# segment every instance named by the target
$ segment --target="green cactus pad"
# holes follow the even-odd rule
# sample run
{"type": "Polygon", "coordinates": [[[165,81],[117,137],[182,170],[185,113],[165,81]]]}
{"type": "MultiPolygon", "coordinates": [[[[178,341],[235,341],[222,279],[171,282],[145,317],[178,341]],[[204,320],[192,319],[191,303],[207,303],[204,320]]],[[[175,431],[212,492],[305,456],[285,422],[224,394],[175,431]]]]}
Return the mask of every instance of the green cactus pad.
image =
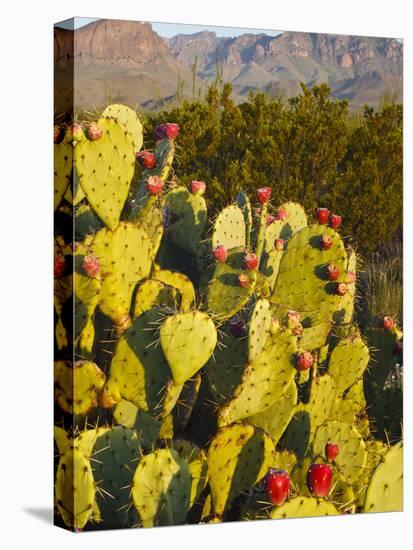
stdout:
{"type": "Polygon", "coordinates": [[[245,368],[241,384],[235,388],[233,398],[220,409],[218,415],[218,426],[224,426],[264,411],[272,406],[287,390],[294,378],[296,371],[294,364],[294,356],[297,350],[296,338],[290,335],[290,331],[280,331],[270,336],[270,337],[259,355],[245,368]]]}
{"type": "Polygon", "coordinates": [[[247,424],[236,424],[219,429],[212,440],[208,452],[208,462],[209,484],[211,490],[213,511],[217,518],[221,518],[225,512],[240,493],[259,481],[264,477],[271,463],[274,446],[270,438],[262,431],[247,424]]]}
{"type": "Polygon", "coordinates": [[[191,309],[195,302],[195,289],[190,279],[185,275],[181,273],[168,270],[159,269],[155,269],[153,273],[153,278],[177,290],[181,296],[181,305],[180,307],[182,312],[187,312],[191,309]]]}
{"type": "Polygon", "coordinates": [[[156,255],[160,247],[163,235],[163,224],[162,213],[160,209],[153,206],[144,211],[136,223],[138,227],[142,228],[151,240],[152,241],[154,257],[156,255]]]}
{"type": "Polygon", "coordinates": [[[54,144],[54,210],[56,210],[60,204],[66,192],[70,186],[73,167],[73,147],[72,143],[67,143],[63,141],[57,144],[54,144]]]}
{"type": "Polygon", "coordinates": [[[399,442],[388,450],[384,456],[382,462],[378,465],[373,474],[367,490],[364,508],[364,512],[378,512],[399,511],[403,511],[403,443],[399,442]]]}
{"type": "Polygon", "coordinates": [[[127,428],[132,428],[137,433],[140,447],[146,450],[153,450],[156,440],[161,437],[160,433],[162,426],[161,420],[153,418],[151,415],[142,410],[140,410],[132,403],[126,400],[121,400],[116,406],[113,412],[114,419],[118,424],[127,428]]]}
{"type": "Polygon", "coordinates": [[[347,423],[351,425],[355,424],[357,415],[360,413],[361,409],[355,402],[348,398],[344,398],[338,399],[336,398],[333,403],[330,413],[330,420],[339,420],[347,423]]]}
{"type": "Polygon", "coordinates": [[[137,519],[135,511],[131,504],[130,491],[134,472],[141,457],[141,449],[137,433],[133,430],[122,426],[116,426],[97,438],[94,448],[91,462],[94,479],[98,487],[96,498],[100,513],[100,517],[104,528],[110,529],[131,527],[137,524],[137,519]]]}
{"type": "Polygon", "coordinates": [[[214,224],[212,236],[212,247],[215,248],[221,245],[225,246],[228,250],[238,247],[246,247],[246,226],[243,212],[237,205],[230,205],[223,209],[218,215],[214,224]]]}
{"type": "Polygon", "coordinates": [[[205,199],[200,195],[191,193],[184,187],[180,186],[170,190],[165,197],[163,202],[163,206],[166,216],[171,218],[166,231],[168,237],[175,244],[185,251],[191,254],[195,254],[203,235],[207,218],[207,209],[205,199]]]}
{"type": "Polygon", "coordinates": [[[310,436],[311,428],[311,418],[309,413],[301,406],[299,406],[294,414],[292,419],[285,432],[284,444],[286,449],[295,453],[298,459],[301,460],[305,457],[311,442],[310,436]]]}
{"type": "Polygon", "coordinates": [[[318,427],[330,418],[332,408],[333,408],[335,400],[335,383],[332,377],[326,374],[312,380],[310,394],[309,403],[300,406],[309,413],[311,421],[310,432],[310,439],[311,441],[318,427]]]}
{"type": "Polygon", "coordinates": [[[309,497],[298,496],[288,501],[281,506],[278,506],[274,508],[270,515],[271,519],[297,518],[322,516],[339,515],[339,513],[335,506],[330,502],[321,499],[309,497]]]}
{"type": "Polygon", "coordinates": [[[171,413],[173,421],[173,431],[177,433],[182,433],[184,430],[190,418],[197,399],[202,379],[200,373],[185,382],[179,396],[179,398],[171,413]]]}
{"type": "Polygon", "coordinates": [[[103,229],[98,232],[94,238],[92,247],[100,262],[102,278],[101,300],[100,307],[104,314],[111,318],[114,323],[121,326],[129,316],[132,297],[136,284],[142,279],[148,276],[152,266],[153,256],[153,247],[150,239],[142,229],[131,224],[122,222],[114,231],[103,229]]]}
{"type": "Polygon", "coordinates": [[[314,326],[331,320],[339,305],[340,297],[336,293],[336,283],[328,280],[326,271],[328,264],[332,263],[337,266],[340,272],[340,281],[344,280],[347,257],[342,240],[336,232],[325,226],[313,225],[300,230],[292,237],[282,258],[278,275],[271,300],[275,303],[301,313],[301,321],[304,326],[314,326]],[[322,234],[326,234],[333,239],[333,244],[330,250],[322,250],[320,240],[322,234]]]}
{"type": "Polygon", "coordinates": [[[76,241],[79,242],[83,241],[86,237],[90,235],[94,235],[98,230],[105,226],[101,221],[95,214],[88,204],[83,203],[77,207],[75,211],[75,218],[74,222],[75,236],[76,241]]]}
{"type": "Polygon", "coordinates": [[[198,500],[208,481],[208,462],[205,452],[189,442],[184,440],[173,440],[172,442],[173,450],[177,452],[186,462],[188,466],[191,478],[192,485],[191,483],[190,507],[198,500]]]}
{"type": "Polygon", "coordinates": [[[169,307],[174,309],[177,301],[177,295],[176,290],[168,286],[157,280],[149,279],[140,284],[135,296],[135,301],[133,313],[133,319],[136,319],[140,315],[156,306],[169,307]]]}
{"type": "Polygon", "coordinates": [[[93,346],[95,333],[94,326],[92,320],[95,310],[100,300],[100,295],[102,284],[99,276],[95,278],[88,277],[85,273],[82,267],[84,256],[76,253],[74,260],[76,270],[73,277],[73,287],[75,299],[74,304],[74,333],[77,345],[85,352],[91,352],[93,346]]]}
{"type": "Polygon", "coordinates": [[[272,467],[276,469],[280,469],[285,471],[290,474],[297,463],[297,458],[293,452],[288,451],[284,450],[285,451],[275,451],[273,454],[272,463],[272,467]]]}
{"type": "Polygon", "coordinates": [[[246,270],[244,258],[245,256],[244,248],[235,248],[228,251],[228,257],[226,262],[217,262],[212,279],[208,287],[207,298],[207,308],[209,312],[217,317],[219,321],[223,321],[228,318],[234,315],[246,304],[253,293],[257,278],[256,272],[246,270]],[[248,277],[249,283],[247,287],[240,286],[238,278],[240,274],[248,277]]]}
{"type": "Polygon", "coordinates": [[[304,208],[300,204],[292,202],[288,202],[281,205],[278,209],[286,212],[287,216],[285,221],[283,230],[280,233],[280,237],[286,240],[290,239],[293,235],[302,229],[308,226],[308,222],[307,217],[304,208]]]}
{"type": "Polygon", "coordinates": [[[326,321],[314,325],[309,327],[304,327],[300,340],[300,345],[303,350],[315,350],[323,347],[327,341],[332,325],[330,321],[326,321]]]}
{"type": "Polygon", "coordinates": [[[367,456],[366,445],[358,431],[353,427],[344,422],[334,420],[326,422],[317,429],[313,442],[313,451],[315,455],[324,456],[325,445],[330,442],[339,445],[339,453],[335,461],[336,466],[349,483],[353,483],[357,481],[362,474],[366,464],[367,456]]]}
{"type": "Polygon", "coordinates": [[[123,125],[131,136],[135,152],[136,153],[141,149],[143,141],[143,129],[141,121],[135,111],[129,107],[121,104],[109,104],[102,113],[102,118],[112,118],[123,125]]]}
{"type": "Polygon", "coordinates": [[[205,313],[198,311],[179,314],[167,318],[163,323],[160,329],[160,342],[173,375],[174,382],[177,384],[182,384],[191,377],[204,366],[212,354],[217,342],[217,333],[212,319],[205,313]]]}
{"type": "Polygon", "coordinates": [[[90,459],[96,439],[102,433],[102,429],[89,430],[82,432],[74,439],[69,438],[63,429],[55,427],[55,438],[60,456],[55,481],[55,497],[57,509],[66,526],[73,529],[83,529],[89,521],[99,521],[99,513],[95,501],[96,487],[91,468],[90,459]]]}
{"type": "Polygon", "coordinates": [[[151,527],[161,525],[180,525],[185,523],[190,504],[191,488],[191,477],[187,463],[176,451],[169,449],[161,449],[146,455],[141,459],[133,477],[132,494],[133,501],[140,518],[143,527],[151,527]]]}
{"type": "Polygon", "coordinates": [[[284,251],[282,250],[273,249],[268,253],[264,251],[262,257],[260,265],[260,272],[265,276],[271,292],[272,293],[278,274],[281,261],[284,251]]]}
{"type": "Polygon", "coordinates": [[[129,191],[130,184],[134,174],[135,164],[135,154],[132,139],[123,125],[111,119],[101,118],[96,123],[104,130],[101,138],[95,141],[86,140],[76,145],[75,150],[75,158],[76,170],[79,177],[79,182],[92,208],[102,221],[111,229],[115,229],[118,223],[126,199],[129,191]]]}
{"type": "Polygon", "coordinates": [[[245,223],[246,233],[246,246],[249,247],[250,245],[250,241],[252,226],[252,215],[251,204],[248,196],[245,192],[241,191],[237,194],[236,200],[236,204],[241,210],[243,214],[245,223]]]}
{"type": "Polygon", "coordinates": [[[253,361],[260,353],[264,347],[270,335],[270,327],[272,319],[269,301],[265,299],[258,299],[251,314],[251,320],[250,318],[248,339],[249,353],[248,360],[253,361]]]}
{"type": "MultiPolygon", "coordinates": [[[[347,292],[341,298],[340,302],[338,320],[341,326],[350,326],[353,320],[355,303],[356,289],[356,281],[352,282],[347,282],[347,292]]],[[[348,252],[348,259],[346,271],[347,273],[350,272],[356,275],[357,269],[357,258],[356,254],[354,250],[350,249],[348,252]]]]}
{"type": "Polygon", "coordinates": [[[82,361],[75,362],[73,367],[71,362],[67,361],[55,361],[54,372],[55,400],[63,411],[70,414],[81,415],[86,415],[93,408],[97,407],[99,397],[105,382],[105,375],[94,362],[82,361]]]}
{"type": "Polygon", "coordinates": [[[157,340],[156,328],[160,322],[161,312],[157,307],[140,315],[133,324],[122,336],[119,340],[110,366],[110,375],[105,387],[105,393],[107,398],[115,403],[123,399],[130,401],[139,408],[152,414],[168,414],[178,398],[179,394],[175,395],[169,394],[172,384],[172,376],[161,346],[155,345],[157,340]],[[166,403],[169,396],[171,402],[166,403]]]}
{"type": "Polygon", "coordinates": [[[350,399],[355,403],[361,408],[366,408],[366,401],[364,393],[364,384],[362,379],[360,379],[348,389],[346,393],[346,397],[350,399]]]}
{"type": "Polygon", "coordinates": [[[277,444],[291,420],[296,410],[298,394],[295,382],[293,381],[282,396],[276,400],[274,404],[264,411],[248,418],[247,421],[251,424],[260,428],[270,435],[274,443],[277,444]]]}
{"type": "Polygon", "coordinates": [[[363,376],[364,372],[368,365],[370,357],[368,348],[360,336],[356,335],[341,340],[333,350],[330,357],[328,371],[335,381],[337,393],[341,394],[363,376]]]}
{"type": "Polygon", "coordinates": [[[223,325],[220,329],[220,341],[208,363],[206,369],[209,385],[216,400],[221,404],[228,400],[233,394],[235,389],[241,382],[245,367],[248,362],[248,338],[238,338],[233,335],[228,325],[223,325]]]}
{"type": "Polygon", "coordinates": [[[362,474],[357,482],[353,485],[357,503],[360,507],[364,507],[366,494],[371,478],[372,474],[377,467],[383,460],[384,455],[386,454],[390,447],[381,441],[374,439],[370,439],[366,441],[367,458],[366,465],[362,474]]]}

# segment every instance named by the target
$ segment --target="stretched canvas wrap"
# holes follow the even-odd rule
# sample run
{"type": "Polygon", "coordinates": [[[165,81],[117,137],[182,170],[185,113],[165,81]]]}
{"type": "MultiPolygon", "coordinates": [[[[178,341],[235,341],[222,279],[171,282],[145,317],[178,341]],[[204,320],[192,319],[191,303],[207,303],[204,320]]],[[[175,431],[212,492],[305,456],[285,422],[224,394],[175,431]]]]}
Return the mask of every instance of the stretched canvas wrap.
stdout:
{"type": "Polygon", "coordinates": [[[76,18],[55,25],[54,212],[54,273],[55,523],[70,530],[82,531],[396,511],[403,509],[402,378],[402,41],[398,39],[76,18]]]}

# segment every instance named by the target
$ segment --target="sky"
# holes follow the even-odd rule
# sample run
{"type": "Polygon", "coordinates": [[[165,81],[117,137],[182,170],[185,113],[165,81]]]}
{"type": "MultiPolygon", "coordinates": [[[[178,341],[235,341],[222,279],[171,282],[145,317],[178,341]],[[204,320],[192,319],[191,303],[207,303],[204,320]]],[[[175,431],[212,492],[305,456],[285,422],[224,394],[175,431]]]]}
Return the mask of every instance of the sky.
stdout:
{"type": "MultiPolygon", "coordinates": [[[[254,29],[218,26],[202,25],[179,24],[171,23],[161,23],[151,22],[153,30],[163,37],[171,37],[181,33],[187,34],[191,34],[207,30],[214,32],[221,37],[234,37],[246,33],[258,34],[263,33],[273,36],[277,36],[281,31],[270,30],[266,29],[254,29]]],[[[89,23],[98,20],[94,18],[76,17],[75,19],[74,29],[79,28],[89,23]]],[[[65,28],[72,28],[72,20],[68,20],[65,22],[59,23],[57,26],[65,28]]]]}

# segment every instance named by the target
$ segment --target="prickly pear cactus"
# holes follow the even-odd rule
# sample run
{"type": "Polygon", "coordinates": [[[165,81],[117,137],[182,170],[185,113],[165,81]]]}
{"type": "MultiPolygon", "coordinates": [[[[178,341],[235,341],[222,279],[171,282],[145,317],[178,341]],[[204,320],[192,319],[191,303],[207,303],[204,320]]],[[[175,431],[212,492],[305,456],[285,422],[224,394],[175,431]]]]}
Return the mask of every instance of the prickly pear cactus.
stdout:
{"type": "Polygon", "coordinates": [[[95,122],[77,120],[54,128],[55,182],[54,288],[55,508],[57,524],[76,531],[347,514],[403,509],[402,390],[402,328],[387,312],[367,326],[360,322],[359,284],[356,278],[359,258],[350,246],[351,235],[339,236],[340,217],[322,207],[313,214],[294,201],[276,205],[277,186],[259,188],[256,198],[242,190],[217,212],[206,182],[181,180],[174,168],[181,152],[178,124],[167,122],[155,129],[154,141],[145,132],[137,114],[131,107],[109,104],[95,122]],[[151,150],[140,151],[145,133],[145,143],[155,143],[151,150]]]}

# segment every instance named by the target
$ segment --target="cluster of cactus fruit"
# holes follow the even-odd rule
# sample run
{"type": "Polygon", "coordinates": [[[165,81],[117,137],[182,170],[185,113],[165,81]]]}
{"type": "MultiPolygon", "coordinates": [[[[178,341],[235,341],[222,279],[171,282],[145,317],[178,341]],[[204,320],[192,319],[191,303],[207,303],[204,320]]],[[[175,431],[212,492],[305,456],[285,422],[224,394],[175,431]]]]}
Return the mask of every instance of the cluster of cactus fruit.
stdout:
{"type": "Polygon", "coordinates": [[[354,321],[357,258],[338,233],[341,217],[319,207],[311,224],[299,203],[272,206],[271,187],[258,189],[255,210],[243,191],[210,222],[207,213],[207,184],[194,180],[188,188],[178,183],[172,169],[179,127],[169,122],[156,129],[154,151],[143,150],[142,124],[134,110],[118,104],[108,106],[97,121],[55,127],[55,442],[55,505],[58,523],[75,530],[217,522],[229,520],[294,517],[397,510],[402,508],[402,445],[400,431],[400,388],[388,387],[388,380],[400,360],[402,333],[393,317],[388,315],[362,336],[354,321]]]}

